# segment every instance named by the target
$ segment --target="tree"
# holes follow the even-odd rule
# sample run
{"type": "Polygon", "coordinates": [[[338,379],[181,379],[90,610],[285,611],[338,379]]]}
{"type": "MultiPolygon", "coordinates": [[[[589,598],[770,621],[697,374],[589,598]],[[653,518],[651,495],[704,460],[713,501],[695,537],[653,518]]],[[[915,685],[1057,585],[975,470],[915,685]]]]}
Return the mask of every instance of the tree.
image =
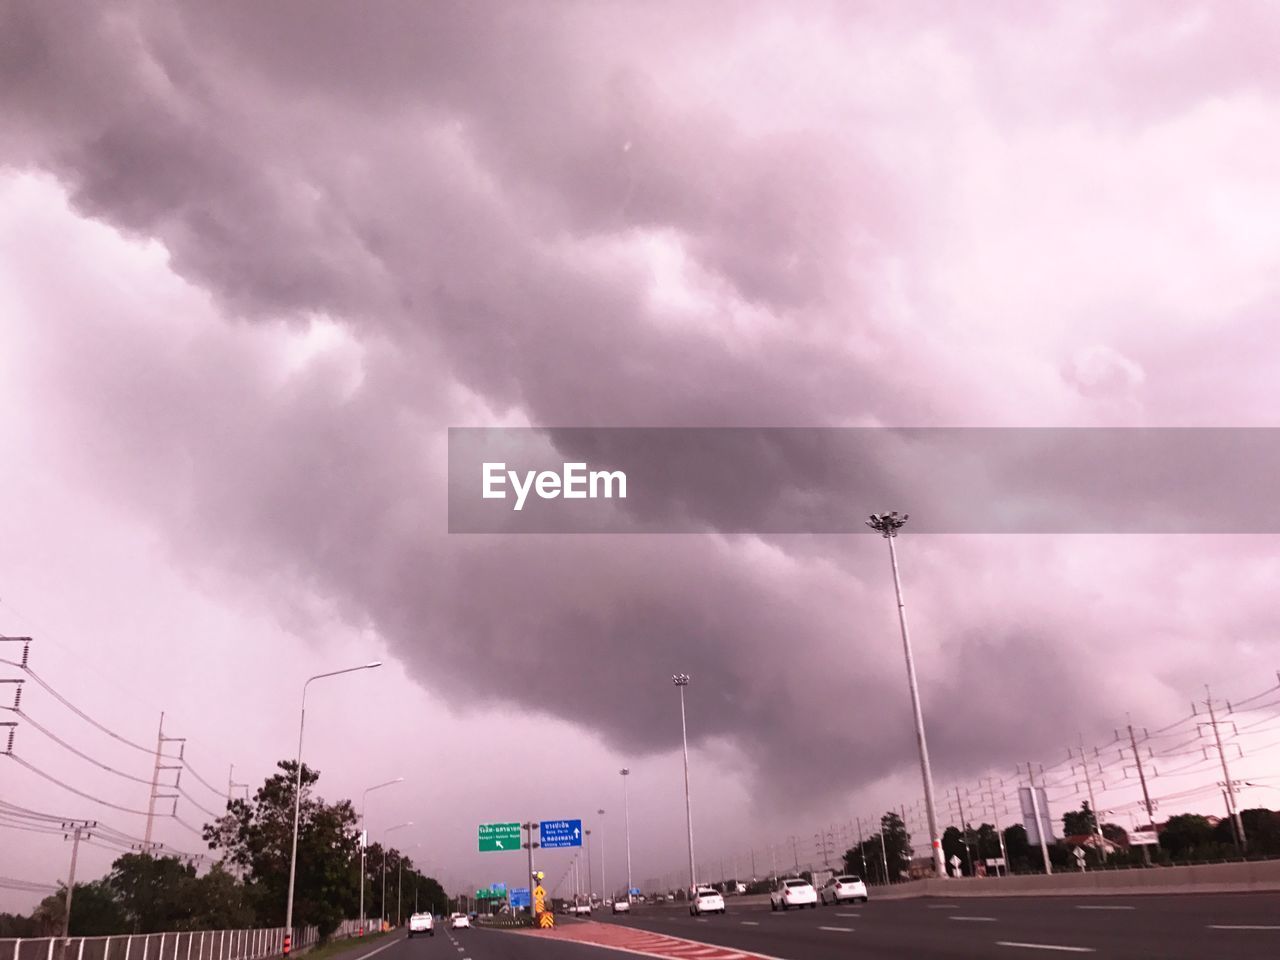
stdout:
{"type": "MultiPolygon", "coordinates": [[[[1031,848],[1025,827],[1021,824],[1014,824],[1003,830],[1005,845],[1007,851],[1009,872],[1029,872],[1033,867],[1031,848]]],[[[1041,866],[1038,850],[1034,863],[1037,868],[1041,866]]]]}
{"type": "Polygon", "coordinates": [[[1090,808],[1089,802],[1085,799],[1080,810],[1068,811],[1063,816],[1063,822],[1064,836],[1069,837],[1073,836],[1094,835],[1096,828],[1096,816],[1090,808]]]}
{"type": "MultiPolygon", "coordinates": [[[[251,899],[260,923],[283,924],[286,909],[297,768],[296,761],[280,761],[279,772],[269,777],[250,800],[233,800],[224,816],[205,827],[204,836],[212,849],[222,850],[231,863],[247,871],[251,899]]],[[[320,773],[303,765],[293,922],[299,926],[316,925],[323,936],[334,930],[345,916],[354,915],[359,897],[357,816],[349,799],[329,804],[312,794],[320,773]]]]}
{"type": "MultiPolygon", "coordinates": [[[[194,885],[196,877],[195,866],[175,856],[156,857],[145,854],[124,854],[113,863],[111,872],[104,881],[112,893],[115,901],[128,919],[132,932],[147,933],[178,929],[190,929],[196,909],[194,885]]],[[[78,910],[77,904],[73,901],[73,920],[78,910]]]]}
{"type": "Polygon", "coordinates": [[[1159,837],[1159,846],[1175,858],[1194,857],[1196,849],[1206,847],[1214,842],[1214,829],[1205,816],[1194,814],[1181,814],[1169,818],[1159,837]]]}
{"type": "Polygon", "coordinates": [[[950,870],[952,856],[958,857],[961,863],[961,873],[967,873],[968,860],[966,853],[963,836],[961,830],[954,826],[948,826],[944,831],[941,839],[944,861],[950,870]]]}

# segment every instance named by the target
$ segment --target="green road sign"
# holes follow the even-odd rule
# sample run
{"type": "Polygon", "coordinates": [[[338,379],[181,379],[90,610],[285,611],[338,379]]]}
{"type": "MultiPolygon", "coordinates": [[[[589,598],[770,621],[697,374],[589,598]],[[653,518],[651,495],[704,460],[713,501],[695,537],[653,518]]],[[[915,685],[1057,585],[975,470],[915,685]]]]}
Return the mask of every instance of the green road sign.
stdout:
{"type": "Polygon", "coordinates": [[[480,852],[511,851],[520,851],[521,845],[520,823],[516,822],[508,823],[480,824],[478,830],[478,847],[480,852]]]}

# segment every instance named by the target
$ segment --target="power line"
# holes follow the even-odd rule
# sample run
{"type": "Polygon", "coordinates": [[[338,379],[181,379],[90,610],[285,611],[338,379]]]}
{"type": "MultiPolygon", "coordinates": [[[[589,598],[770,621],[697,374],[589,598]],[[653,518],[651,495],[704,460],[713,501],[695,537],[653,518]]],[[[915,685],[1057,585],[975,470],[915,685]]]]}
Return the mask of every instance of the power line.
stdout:
{"type": "Polygon", "coordinates": [[[35,767],[17,754],[10,753],[5,756],[39,776],[83,798],[99,804],[122,812],[144,816],[148,815],[147,811],[135,809],[112,803],[80,790],[35,767]]]}

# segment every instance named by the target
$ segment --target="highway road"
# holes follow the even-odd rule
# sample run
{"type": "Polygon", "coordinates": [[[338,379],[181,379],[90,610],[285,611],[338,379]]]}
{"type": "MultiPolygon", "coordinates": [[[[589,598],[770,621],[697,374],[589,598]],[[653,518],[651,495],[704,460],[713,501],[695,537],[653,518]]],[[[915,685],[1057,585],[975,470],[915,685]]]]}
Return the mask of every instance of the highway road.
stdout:
{"type": "Polygon", "coordinates": [[[615,960],[642,955],[699,960],[815,960],[953,958],[1032,958],[1082,956],[1136,960],[1252,960],[1280,957],[1280,895],[1233,895],[1106,897],[887,901],[776,914],[759,906],[733,908],[723,917],[692,918],[680,908],[639,908],[631,918],[596,917],[592,923],[563,918],[553,935],[490,930],[438,931],[434,938],[398,939],[369,951],[352,952],[352,960],[560,960],[615,960]]]}
{"type": "Polygon", "coordinates": [[[912,899],[774,913],[766,906],[734,907],[731,899],[727,915],[695,919],[679,908],[642,908],[630,919],[599,917],[605,923],[641,928],[785,960],[825,960],[839,958],[1001,958],[1077,956],[1139,960],[1254,960],[1280,957],[1280,895],[1272,894],[1150,895],[1136,897],[912,899]]]}

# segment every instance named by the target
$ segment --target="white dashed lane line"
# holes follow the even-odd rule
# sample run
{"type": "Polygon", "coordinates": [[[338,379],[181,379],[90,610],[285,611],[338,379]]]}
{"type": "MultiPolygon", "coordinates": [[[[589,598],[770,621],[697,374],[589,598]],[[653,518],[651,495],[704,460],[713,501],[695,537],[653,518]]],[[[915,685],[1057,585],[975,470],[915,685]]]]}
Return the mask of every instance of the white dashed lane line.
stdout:
{"type": "Polygon", "coordinates": [[[1118,911],[1129,911],[1136,910],[1136,906],[1126,905],[1076,905],[1076,909],[1085,910],[1118,911]]]}
{"type": "Polygon", "coordinates": [[[982,916],[975,916],[953,915],[948,918],[954,921],[987,922],[996,922],[997,918],[982,916]]]}
{"type": "Polygon", "coordinates": [[[818,929],[823,931],[830,932],[853,933],[855,929],[848,927],[825,926],[821,926],[818,929]]]}
{"type": "Polygon", "coordinates": [[[1234,930],[1239,931],[1243,930],[1254,931],[1280,931],[1280,925],[1248,924],[1239,924],[1237,925],[1207,925],[1207,929],[1222,930],[1234,930]]]}
{"type": "Polygon", "coordinates": [[[1006,947],[1037,950],[1079,953],[1091,953],[1096,952],[1096,948],[1023,942],[997,941],[995,945],[1006,947]]]}

